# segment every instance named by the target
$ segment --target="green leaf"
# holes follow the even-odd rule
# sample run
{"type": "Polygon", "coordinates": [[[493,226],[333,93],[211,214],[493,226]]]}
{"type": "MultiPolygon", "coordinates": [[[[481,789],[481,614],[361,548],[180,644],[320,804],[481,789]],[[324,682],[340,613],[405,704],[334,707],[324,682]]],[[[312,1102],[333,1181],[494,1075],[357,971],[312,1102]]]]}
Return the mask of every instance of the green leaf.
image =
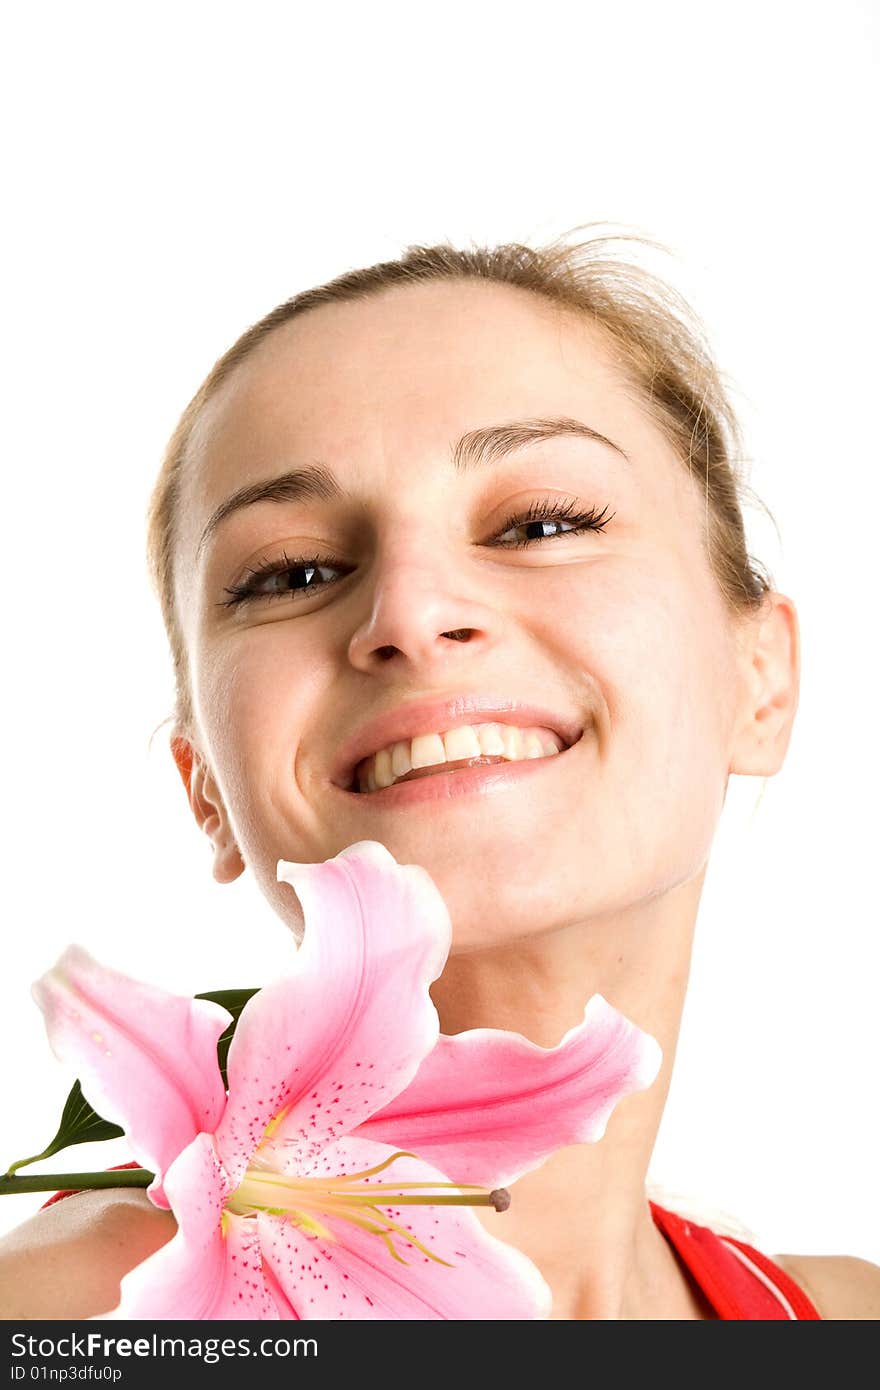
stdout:
{"type": "Polygon", "coordinates": [[[58,1131],[51,1143],[40,1153],[14,1162],[7,1170],[7,1176],[12,1176],[16,1170],[52,1156],[65,1148],[81,1143],[106,1140],[121,1136],[124,1132],[122,1128],[103,1119],[88,1103],[82,1093],[79,1080],[75,1080],[65,1104],[58,1131]]]}
{"type": "MultiPolygon", "coordinates": [[[[123,1135],[125,1130],[100,1116],[89,1104],[83,1095],[78,1079],[69,1093],[56,1136],[41,1153],[16,1161],[6,1170],[9,1178],[19,1169],[49,1157],[64,1149],[80,1143],[108,1140],[123,1135]]],[[[229,1047],[242,1010],[249,999],[257,993],[257,989],[234,989],[205,992],[194,997],[220,1003],[232,1016],[231,1022],[219,1038],[217,1046],[219,1068],[223,1079],[223,1085],[227,1086],[227,1060],[229,1047]]]]}
{"type": "Polygon", "coordinates": [[[235,990],[223,990],[201,993],[194,997],[209,1000],[225,1007],[232,1016],[232,1021],[218,1039],[218,1061],[224,1085],[228,1087],[227,1072],[227,1059],[230,1044],[241,1013],[249,999],[259,991],[256,989],[239,989],[235,990]]]}

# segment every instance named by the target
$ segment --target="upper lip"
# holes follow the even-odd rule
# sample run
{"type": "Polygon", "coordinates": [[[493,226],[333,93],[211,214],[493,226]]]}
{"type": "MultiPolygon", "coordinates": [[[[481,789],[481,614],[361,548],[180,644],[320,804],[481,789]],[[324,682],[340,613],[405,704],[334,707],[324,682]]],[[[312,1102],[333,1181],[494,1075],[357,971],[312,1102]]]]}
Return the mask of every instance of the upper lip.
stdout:
{"type": "Polygon", "coordinates": [[[584,727],[582,722],[544,706],[506,696],[474,693],[467,693],[420,703],[405,703],[382,713],[361,727],[339,750],[332,775],[333,784],[349,790],[354,784],[354,772],[360,761],[394,742],[433,732],[441,733],[461,725],[489,722],[501,722],[524,727],[546,727],[557,733],[568,749],[581,735],[584,727]]]}

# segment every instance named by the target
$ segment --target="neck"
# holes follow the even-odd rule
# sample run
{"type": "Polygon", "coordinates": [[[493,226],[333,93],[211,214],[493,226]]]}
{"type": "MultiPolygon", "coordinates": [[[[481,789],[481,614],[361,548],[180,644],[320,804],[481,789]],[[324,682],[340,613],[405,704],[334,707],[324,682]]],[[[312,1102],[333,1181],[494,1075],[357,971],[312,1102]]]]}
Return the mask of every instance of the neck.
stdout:
{"type": "Polygon", "coordinates": [[[699,876],[622,914],[598,918],[516,942],[455,953],[431,990],[444,1034],[485,1026],[516,1031],[543,1047],[555,1046],[567,1030],[581,1022],[587,999],[596,992],[661,1044],[664,1064],[650,1089],[624,1098],[614,1110],[602,1141],[561,1149],[510,1187],[512,1202],[507,1213],[479,1212],[485,1229],[523,1251],[536,1264],[553,1292],[553,1318],[603,1319],[705,1317],[701,1303],[652,1220],[646,1197],[647,1172],[669,1087],[688,977],[693,931],[705,870],[699,876]]]}

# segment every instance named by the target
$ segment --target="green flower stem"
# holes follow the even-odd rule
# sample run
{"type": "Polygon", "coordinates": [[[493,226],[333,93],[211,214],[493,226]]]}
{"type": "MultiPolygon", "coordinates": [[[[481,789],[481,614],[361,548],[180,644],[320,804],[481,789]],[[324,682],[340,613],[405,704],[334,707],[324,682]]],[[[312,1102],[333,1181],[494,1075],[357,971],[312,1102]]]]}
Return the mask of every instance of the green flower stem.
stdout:
{"type": "Polygon", "coordinates": [[[141,1168],[109,1171],[28,1175],[0,1178],[0,1195],[20,1193],[67,1190],[104,1189],[118,1187],[148,1187],[155,1175],[151,1171],[141,1168]]]}

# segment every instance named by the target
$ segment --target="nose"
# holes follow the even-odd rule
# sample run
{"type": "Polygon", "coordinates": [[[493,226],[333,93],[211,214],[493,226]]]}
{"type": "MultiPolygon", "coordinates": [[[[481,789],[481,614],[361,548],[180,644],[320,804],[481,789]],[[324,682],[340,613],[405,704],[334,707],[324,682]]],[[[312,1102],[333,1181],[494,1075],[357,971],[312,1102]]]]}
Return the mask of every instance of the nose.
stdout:
{"type": "Polygon", "coordinates": [[[466,588],[469,582],[459,577],[453,584],[448,579],[450,557],[444,563],[438,553],[429,560],[411,553],[383,564],[378,562],[369,615],[352,635],[348,647],[349,661],[360,670],[368,671],[389,661],[408,662],[428,674],[432,667],[442,671],[453,652],[451,643],[465,643],[488,650],[497,638],[494,628],[496,622],[486,604],[466,588]]]}

